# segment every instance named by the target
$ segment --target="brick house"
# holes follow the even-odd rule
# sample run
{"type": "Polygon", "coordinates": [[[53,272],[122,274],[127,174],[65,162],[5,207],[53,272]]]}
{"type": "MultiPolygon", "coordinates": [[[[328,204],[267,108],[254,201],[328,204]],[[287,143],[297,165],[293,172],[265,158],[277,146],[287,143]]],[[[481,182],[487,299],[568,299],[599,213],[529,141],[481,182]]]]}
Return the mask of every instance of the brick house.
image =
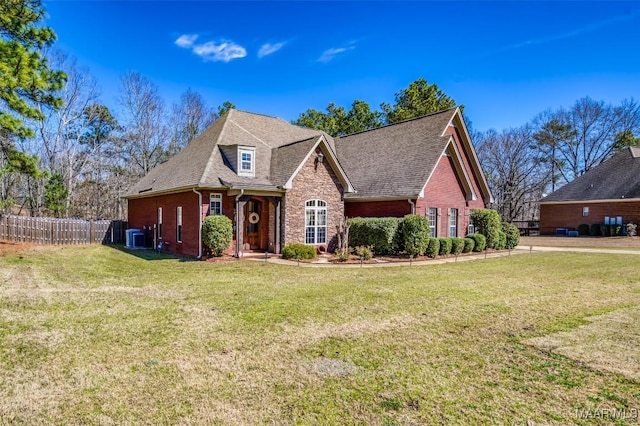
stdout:
{"type": "Polygon", "coordinates": [[[202,256],[201,225],[206,215],[221,214],[228,216],[234,223],[233,252],[238,256],[249,249],[279,253],[284,244],[295,242],[315,245],[333,251],[336,241],[336,227],[344,216],[401,216],[414,212],[429,216],[434,236],[463,235],[467,232],[470,209],[484,207],[491,197],[459,109],[455,108],[423,117],[336,139],[321,131],[299,127],[277,118],[232,109],[196,138],[182,151],[141,179],[127,194],[130,227],[144,230],[148,244],[168,243],[168,251],[185,256],[202,256]]]}
{"type": "Polygon", "coordinates": [[[554,234],[557,228],[571,228],[575,229],[581,224],[604,224],[606,218],[612,218],[625,224],[631,222],[639,223],[640,216],[640,147],[627,147],[587,172],[557,190],[540,201],[540,234],[554,234]]]}

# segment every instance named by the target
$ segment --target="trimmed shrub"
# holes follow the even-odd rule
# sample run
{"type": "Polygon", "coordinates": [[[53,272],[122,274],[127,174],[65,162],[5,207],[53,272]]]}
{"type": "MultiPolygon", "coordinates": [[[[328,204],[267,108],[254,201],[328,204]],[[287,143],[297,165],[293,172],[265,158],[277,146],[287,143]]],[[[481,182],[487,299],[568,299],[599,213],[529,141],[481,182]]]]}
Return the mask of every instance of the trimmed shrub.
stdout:
{"type": "Polygon", "coordinates": [[[484,251],[487,245],[486,242],[486,237],[482,234],[477,233],[467,234],[466,238],[470,238],[474,240],[474,246],[473,251],[476,252],[480,252],[484,251]]]}
{"type": "Polygon", "coordinates": [[[291,243],[284,246],[281,253],[283,259],[296,259],[300,260],[305,259],[316,259],[316,250],[315,246],[298,243],[291,243]]]}
{"type": "Polygon", "coordinates": [[[494,244],[493,248],[497,250],[501,250],[505,249],[507,239],[506,234],[502,229],[498,232],[498,238],[496,242],[494,244]]]}
{"type": "Polygon", "coordinates": [[[462,253],[465,246],[465,241],[463,238],[453,237],[451,238],[450,238],[452,243],[451,250],[451,254],[458,255],[462,253]]]}
{"type": "Polygon", "coordinates": [[[384,255],[397,254],[399,250],[397,244],[396,236],[400,219],[388,217],[378,218],[365,218],[357,217],[348,220],[349,226],[349,240],[348,244],[353,247],[360,246],[372,246],[375,254],[380,255],[384,255]]]}
{"type": "Polygon", "coordinates": [[[222,256],[223,251],[229,248],[233,237],[233,228],[232,221],[227,217],[223,215],[214,215],[210,216],[207,216],[203,222],[202,229],[202,237],[203,243],[210,251],[215,256],[222,256]]]}
{"type": "Polygon", "coordinates": [[[588,224],[580,224],[577,229],[578,230],[578,234],[582,236],[585,235],[589,235],[590,231],[590,228],[588,224]]]}
{"type": "Polygon", "coordinates": [[[452,245],[452,243],[451,238],[447,237],[440,237],[438,238],[439,242],[439,252],[438,250],[439,255],[443,256],[447,255],[451,253],[452,245]]]}
{"type": "Polygon", "coordinates": [[[426,252],[428,244],[430,240],[429,235],[429,222],[426,217],[418,215],[405,215],[402,226],[402,231],[404,243],[404,250],[407,254],[415,256],[423,254],[426,252]]]}
{"type": "Polygon", "coordinates": [[[475,247],[475,240],[471,238],[467,237],[465,237],[464,239],[463,237],[464,244],[463,253],[468,253],[473,251],[475,247]]]}
{"type": "Polygon", "coordinates": [[[486,245],[490,248],[495,248],[495,245],[500,243],[499,242],[501,228],[501,219],[497,211],[492,209],[477,209],[472,211],[471,216],[471,221],[475,227],[476,233],[483,234],[486,238],[486,245]]]}
{"type": "Polygon", "coordinates": [[[589,234],[591,236],[600,236],[601,234],[601,224],[597,223],[594,223],[590,225],[589,234]]]}
{"type": "Polygon", "coordinates": [[[505,233],[506,239],[504,248],[509,249],[514,249],[519,243],[520,237],[520,233],[518,228],[514,224],[508,223],[502,223],[502,231],[505,233]]]}
{"type": "Polygon", "coordinates": [[[440,246],[440,242],[438,238],[429,238],[427,248],[425,253],[428,257],[432,258],[436,258],[439,252],[440,246]]]}
{"type": "Polygon", "coordinates": [[[372,247],[362,246],[357,246],[359,247],[355,247],[354,252],[360,259],[365,260],[369,260],[373,258],[373,254],[372,247]]]}
{"type": "Polygon", "coordinates": [[[611,231],[610,229],[611,236],[621,236],[622,234],[622,226],[620,225],[611,225],[611,231]]]}

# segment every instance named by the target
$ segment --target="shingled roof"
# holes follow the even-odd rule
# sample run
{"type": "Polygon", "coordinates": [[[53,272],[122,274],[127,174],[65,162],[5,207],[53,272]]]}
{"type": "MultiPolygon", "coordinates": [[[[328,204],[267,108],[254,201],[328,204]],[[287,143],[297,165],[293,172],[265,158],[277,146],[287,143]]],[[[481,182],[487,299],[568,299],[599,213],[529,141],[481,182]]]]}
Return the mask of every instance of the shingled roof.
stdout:
{"type": "Polygon", "coordinates": [[[541,203],[552,202],[591,201],[602,200],[635,199],[640,198],[640,147],[628,147],[603,162],[541,200],[541,203]]]}
{"type": "Polygon", "coordinates": [[[347,197],[353,198],[391,198],[416,197],[420,194],[446,148],[450,140],[450,136],[443,134],[459,109],[454,108],[417,118],[339,138],[335,141],[338,158],[357,191],[347,197]]]}
{"type": "Polygon", "coordinates": [[[288,180],[311,149],[320,143],[335,157],[335,145],[333,139],[322,131],[295,126],[279,118],[235,110],[230,110],[180,152],[166,162],[156,167],[129,190],[126,197],[130,198],[193,188],[251,188],[263,190],[277,190],[288,180]],[[238,146],[255,148],[255,177],[238,176],[231,163],[229,156],[238,146]],[[277,170],[272,167],[272,155],[277,165],[277,170]]]}

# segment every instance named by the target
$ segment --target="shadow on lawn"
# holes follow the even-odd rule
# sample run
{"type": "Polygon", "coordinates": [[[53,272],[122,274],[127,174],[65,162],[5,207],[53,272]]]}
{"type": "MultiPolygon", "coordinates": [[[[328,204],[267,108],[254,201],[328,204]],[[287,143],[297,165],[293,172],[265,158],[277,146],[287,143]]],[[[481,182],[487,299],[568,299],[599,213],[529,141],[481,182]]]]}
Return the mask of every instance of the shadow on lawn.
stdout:
{"type": "Polygon", "coordinates": [[[159,252],[156,250],[149,248],[138,248],[134,249],[128,248],[121,244],[117,245],[106,245],[109,247],[130,255],[137,257],[144,260],[151,261],[159,260],[176,259],[182,262],[187,262],[198,261],[195,259],[187,258],[178,256],[164,252],[159,252]]]}

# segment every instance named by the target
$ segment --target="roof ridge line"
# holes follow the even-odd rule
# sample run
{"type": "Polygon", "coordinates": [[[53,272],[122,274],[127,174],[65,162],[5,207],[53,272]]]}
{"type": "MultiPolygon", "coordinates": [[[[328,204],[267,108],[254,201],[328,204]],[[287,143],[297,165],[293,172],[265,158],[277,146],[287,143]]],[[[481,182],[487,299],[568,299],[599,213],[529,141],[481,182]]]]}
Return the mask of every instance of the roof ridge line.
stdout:
{"type": "Polygon", "coordinates": [[[337,139],[342,139],[347,137],[381,129],[417,120],[436,115],[445,113],[449,111],[458,109],[460,107],[457,106],[438,111],[400,121],[383,125],[375,128],[363,130],[358,132],[351,133],[345,136],[337,137],[337,139]]]}

